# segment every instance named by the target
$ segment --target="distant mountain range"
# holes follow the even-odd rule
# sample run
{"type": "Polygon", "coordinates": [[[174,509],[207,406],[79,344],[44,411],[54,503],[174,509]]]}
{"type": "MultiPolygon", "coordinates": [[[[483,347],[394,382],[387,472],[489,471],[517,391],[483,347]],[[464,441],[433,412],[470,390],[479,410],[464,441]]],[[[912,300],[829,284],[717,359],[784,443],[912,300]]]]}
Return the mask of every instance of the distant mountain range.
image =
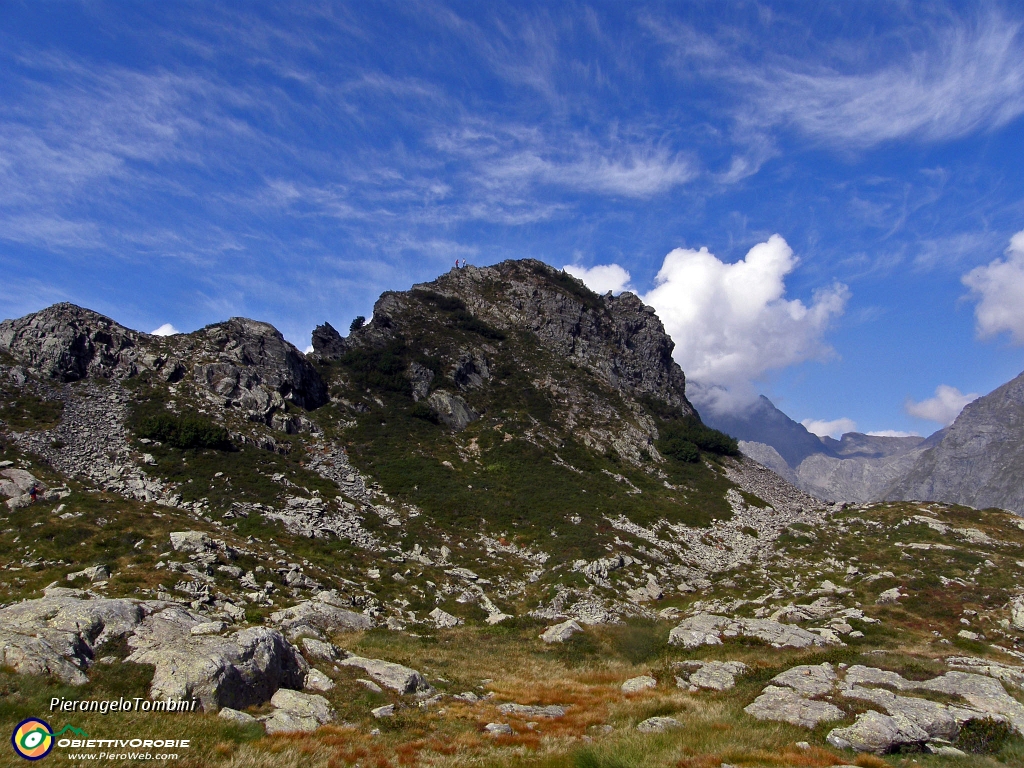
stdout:
{"type": "Polygon", "coordinates": [[[815,435],[774,406],[764,395],[746,412],[723,415],[703,414],[704,422],[739,439],[742,451],[806,491],[832,501],[931,500],[969,505],[977,508],[998,507],[1024,515],[1024,373],[966,407],[952,425],[926,437],[886,437],[847,432],[840,440],[815,435]]]}

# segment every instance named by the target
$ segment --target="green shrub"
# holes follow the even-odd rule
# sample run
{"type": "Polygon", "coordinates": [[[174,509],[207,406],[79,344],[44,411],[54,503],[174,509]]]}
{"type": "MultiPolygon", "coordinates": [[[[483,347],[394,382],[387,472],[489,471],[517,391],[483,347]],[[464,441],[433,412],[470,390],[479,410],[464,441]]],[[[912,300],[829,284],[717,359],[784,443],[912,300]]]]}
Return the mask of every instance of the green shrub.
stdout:
{"type": "Polygon", "coordinates": [[[661,453],[683,461],[695,462],[700,458],[693,454],[698,450],[713,454],[735,456],[740,455],[736,439],[703,424],[694,417],[668,420],[659,426],[659,439],[656,444],[661,453]]]}
{"type": "Polygon", "coordinates": [[[675,438],[660,439],[657,443],[658,447],[662,454],[680,461],[694,463],[698,462],[700,458],[699,450],[695,444],[682,438],[674,437],[675,438]]]}
{"type": "Polygon", "coordinates": [[[416,403],[411,410],[411,416],[435,424],[439,424],[439,419],[432,409],[422,403],[416,403]]]}
{"type": "Polygon", "coordinates": [[[462,330],[479,335],[492,340],[503,340],[507,337],[504,332],[493,327],[471,314],[464,302],[459,298],[446,296],[430,290],[416,290],[415,295],[449,315],[454,325],[462,330]]]}
{"type": "Polygon", "coordinates": [[[368,349],[362,348],[349,351],[340,358],[340,362],[349,372],[354,383],[362,389],[381,390],[406,394],[411,394],[411,384],[405,373],[407,366],[406,357],[407,349],[402,342],[393,342],[387,346],[379,349],[368,349]]]}
{"type": "Polygon", "coordinates": [[[999,752],[1004,744],[1013,736],[1013,729],[1008,723],[990,718],[969,720],[962,726],[956,743],[957,748],[969,753],[980,754],[994,754],[999,752]]]}
{"type": "Polygon", "coordinates": [[[194,415],[178,415],[167,413],[156,415],[143,419],[137,431],[139,437],[151,439],[182,449],[214,448],[223,450],[231,447],[228,430],[207,419],[194,415]]]}

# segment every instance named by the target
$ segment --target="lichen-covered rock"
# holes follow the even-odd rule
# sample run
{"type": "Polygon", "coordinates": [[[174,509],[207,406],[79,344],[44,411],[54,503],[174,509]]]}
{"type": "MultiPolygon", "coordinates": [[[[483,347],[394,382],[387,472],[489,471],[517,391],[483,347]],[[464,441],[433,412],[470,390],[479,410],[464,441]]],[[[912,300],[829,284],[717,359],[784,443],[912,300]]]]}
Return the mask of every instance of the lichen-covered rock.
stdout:
{"type": "Polygon", "coordinates": [[[433,620],[435,624],[438,628],[451,628],[462,624],[463,620],[436,607],[426,615],[433,620]]]}
{"type": "Polygon", "coordinates": [[[310,694],[288,689],[279,689],[270,700],[275,709],[271,714],[261,718],[268,734],[287,732],[307,732],[315,730],[319,727],[336,719],[336,713],[325,698],[316,694],[310,694]]]}
{"type": "Polygon", "coordinates": [[[821,696],[829,693],[834,689],[837,678],[834,668],[828,662],[818,665],[802,665],[794,667],[777,675],[771,680],[772,684],[789,687],[807,697],[821,696]]]}
{"type": "Polygon", "coordinates": [[[665,716],[656,716],[647,719],[637,724],[636,729],[641,732],[646,733],[658,733],[683,727],[682,723],[674,718],[665,716]]]}
{"type": "Polygon", "coordinates": [[[657,686],[657,680],[650,676],[643,675],[629,679],[622,683],[621,688],[622,692],[627,694],[636,693],[656,688],[657,686]]]}
{"type": "Polygon", "coordinates": [[[876,600],[876,604],[894,604],[900,599],[906,596],[900,592],[899,588],[893,588],[886,590],[879,594],[876,600]]]}
{"type": "Polygon", "coordinates": [[[691,662],[682,662],[680,666],[693,670],[683,677],[676,680],[680,687],[685,685],[697,688],[720,691],[729,690],[735,686],[735,677],[748,671],[747,665],[737,661],[695,661],[691,662]]]}
{"type": "Polygon", "coordinates": [[[506,703],[499,706],[499,710],[504,714],[525,719],[542,718],[546,719],[559,718],[564,716],[566,712],[566,707],[559,705],[525,705],[514,703],[506,703]]]}
{"type": "Polygon", "coordinates": [[[358,631],[372,628],[374,621],[367,616],[352,611],[330,592],[321,592],[311,600],[301,602],[289,608],[271,614],[271,621],[284,630],[288,630],[294,627],[308,626],[327,633],[343,631],[358,631]]]}
{"type": "Polygon", "coordinates": [[[676,627],[670,631],[668,641],[672,645],[680,645],[686,648],[694,648],[706,645],[721,645],[720,630],[727,626],[732,621],[729,617],[712,614],[705,614],[701,613],[685,619],[676,627]]]}
{"type": "Polygon", "coordinates": [[[247,725],[258,722],[258,719],[247,713],[227,707],[222,707],[218,713],[218,717],[220,718],[239,725],[247,725]]]}
{"type": "Polygon", "coordinates": [[[196,554],[205,552],[214,549],[214,543],[212,538],[204,532],[198,531],[178,531],[169,533],[170,542],[172,549],[178,552],[196,554]]]}
{"type": "Polygon", "coordinates": [[[951,740],[955,739],[959,731],[959,727],[954,709],[944,704],[917,697],[900,696],[881,688],[866,688],[854,686],[843,691],[843,697],[864,700],[881,707],[891,716],[909,721],[933,738],[951,740]]]}
{"type": "Polygon", "coordinates": [[[345,656],[346,652],[342,651],[334,645],[314,638],[304,637],[301,642],[304,656],[308,659],[332,663],[337,661],[345,656]]]}
{"type": "Polygon", "coordinates": [[[806,698],[790,688],[768,685],[751,704],[743,709],[746,713],[760,720],[769,720],[785,722],[808,728],[816,727],[821,722],[840,720],[845,717],[845,713],[839,708],[829,703],[806,698]]]}
{"type": "Polygon", "coordinates": [[[575,620],[570,619],[566,621],[552,626],[546,629],[539,637],[546,643],[563,643],[568,640],[573,634],[584,631],[575,620]]]}
{"type": "Polygon", "coordinates": [[[37,631],[31,634],[0,627],[0,666],[9,667],[19,674],[34,675],[50,675],[70,685],[82,685],[89,681],[81,669],[90,654],[88,647],[78,636],[72,633],[53,631],[50,637],[40,636],[43,632],[37,631]]]}
{"type": "Polygon", "coordinates": [[[351,656],[338,662],[340,665],[357,667],[363,669],[369,676],[382,685],[403,694],[407,694],[430,691],[431,687],[421,673],[411,668],[398,664],[382,660],[365,658],[357,656],[351,656]]]}
{"type": "Polygon", "coordinates": [[[715,614],[700,613],[684,620],[669,632],[669,644],[691,648],[722,643],[722,638],[742,636],[759,639],[776,647],[801,648],[842,644],[834,634],[814,633],[794,625],[785,624],[769,619],[747,618],[731,618],[715,614]]]}
{"type": "Polygon", "coordinates": [[[827,736],[828,743],[837,748],[880,754],[885,754],[904,747],[920,747],[929,740],[929,734],[906,718],[884,715],[872,709],[858,717],[855,723],[849,727],[833,729],[827,736]]]}
{"type": "Polygon", "coordinates": [[[151,698],[197,698],[206,712],[225,706],[240,710],[266,701],[281,688],[302,688],[309,665],[278,631],[262,627],[245,629],[228,636],[193,636],[190,627],[203,623],[200,617],[178,608],[170,608],[148,618],[127,642],[133,651],[128,660],[138,663],[153,664],[155,669],[150,691],[151,698]]]}
{"type": "Polygon", "coordinates": [[[335,689],[335,683],[326,674],[315,668],[310,668],[305,678],[304,689],[321,692],[326,692],[335,689]]]}

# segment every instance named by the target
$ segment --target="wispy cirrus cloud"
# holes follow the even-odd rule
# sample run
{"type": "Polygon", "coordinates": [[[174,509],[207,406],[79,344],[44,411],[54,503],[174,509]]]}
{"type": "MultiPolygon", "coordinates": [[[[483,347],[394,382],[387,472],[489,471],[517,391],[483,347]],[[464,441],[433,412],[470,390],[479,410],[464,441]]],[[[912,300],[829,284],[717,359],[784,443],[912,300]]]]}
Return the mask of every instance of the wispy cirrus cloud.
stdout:
{"type": "Polygon", "coordinates": [[[816,141],[844,149],[863,148],[891,140],[913,138],[940,142],[1000,127],[1024,114],[1024,40],[1021,23],[995,11],[969,19],[950,15],[924,22],[910,17],[887,34],[899,37],[897,45],[869,38],[858,46],[857,39],[834,39],[828,51],[815,50],[807,43],[805,26],[783,35],[784,24],[758,30],[720,29],[716,35],[685,25],[646,17],[647,28],[668,49],[668,60],[684,78],[709,77],[720,81],[736,99],[731,109],[737,125],[763,129],[767,126],[792,128],[816,141]],[[750,34],[779,34],[774,45],[751,45],[750,34]]]}

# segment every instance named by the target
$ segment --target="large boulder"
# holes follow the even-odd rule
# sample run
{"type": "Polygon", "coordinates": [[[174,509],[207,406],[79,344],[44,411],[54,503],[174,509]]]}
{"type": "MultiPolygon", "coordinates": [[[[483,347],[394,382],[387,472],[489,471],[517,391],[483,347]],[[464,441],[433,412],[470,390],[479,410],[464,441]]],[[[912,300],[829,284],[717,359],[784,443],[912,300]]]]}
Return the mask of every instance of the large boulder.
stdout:
{"type": "Polygon", "coordinates": [[[583,631],[579,624],[574,620],[570,619],[566,621],[547,628],[539,637],[546,643],[563,643],[567,640],[574,634],[583,631]]]}
{"type": "Polygon", "coordinates": [[[83,591],[68,589],[50,589],[44,598],[17,603],[0,610],[0,627],[24,630],[43,628],[77,634],[92,648],[131,633],[143,620],[147,611],[145,604],[127,599],[87,598],[83,591]]]}
{"type": "Polygon", "coordinates": [[[24,674],[50,674],[69,684],[80,685],[88,681],[82,671],[92,662],[96,648],[107,642],[128,635],[142,622],[149,608],[146,604],[126,599],[87,598],[82,590],[50,588],[43,598],[17,603],[0,610],[0,663],[24,674]]]}
{"type": "Polygon", "coordinates": [[[407,694],[430,691],[431,687],[421,673],[411,668],[398,664],[377,659],[372,659],[354,656],[338,661],[339,665],[356,667],[363,669],[369,676],[382,685],[403,694],[407,694]]]}
{"type": "Polygon", "coordinates": [[[268,734],[287,732],[309,732],[336,719],[336,713],[327,700],[320,695],[304,693],[287,689],[277,690],[270,702],[275,708],[271,714],[261,718],[268,734]]]}
{"type": "Polygon", "coordinates": [[[905,718],[886,715],[870,710],[858,717],[855,723],[849,727],[833,729],[827,736],[828,743],[837,748],[880,754],[885,754],[904,748],[921,748],[928,740],[930,734],[905,718]]]}
{"type": "Polygon", "coordinates": [[[280,688],[302,689],[309,668],[304,659],[277,630],[260,627],[245,629],[228,636],[192,635],[191,628],[205,622],[204,618],[176,606],[149,617],[128,642],[133,651],[127,660],[156,666],[149,696],[155,699],[198,698],[204,710],[212,711],[225,706],[240,710],[267,701],[280,688]]]}
{"type": "Polygon", "coordinates": [[[821,722],[840,720],[846,716],[843,710],[831,704],[807,698],[790,688],[768,685],[751,704],[744,708],[745,712],[759,720],[781,721],[808,728],[813,728],[821,722]]]}
{"type": "Polygon", "coordinates": [[[301,634],[305,628],[318,632],[329,633],[366,630],[373,627],[373,621],[370,617],[349,610],[337,596],[330,592],[321,592],[311,600],[301,602],[291,607],[271,614],[270,620],[291,636],[301,634]]]}
{"type": "Polygon", "coordinates": [[[91,654],[88,646],[72,633],[54,632],[48,637],[41,632],[30,634],[0,627],[0,666],[9,667],[19,674],[52,676],[70,685],[82,685],[89,681],[81,669],[91,654]]]}

